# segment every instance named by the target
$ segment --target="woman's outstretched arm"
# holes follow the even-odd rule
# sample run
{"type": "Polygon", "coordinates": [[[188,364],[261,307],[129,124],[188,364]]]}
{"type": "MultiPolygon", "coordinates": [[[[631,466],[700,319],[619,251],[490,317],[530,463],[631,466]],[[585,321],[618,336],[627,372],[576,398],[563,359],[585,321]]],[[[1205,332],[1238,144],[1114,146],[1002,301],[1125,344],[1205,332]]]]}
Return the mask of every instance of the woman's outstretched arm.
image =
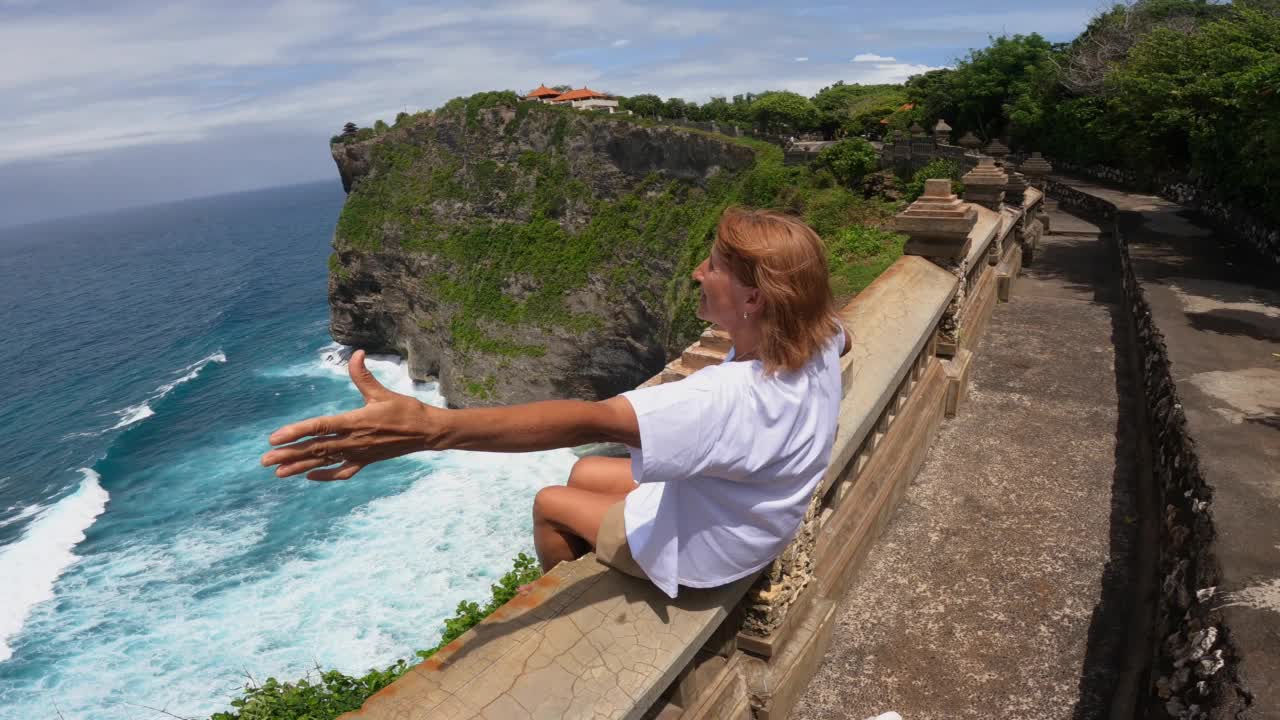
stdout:
{"type": "Polygon", "coordinates": [[[639,447],[640,441],[638,422],[630,403],[621,396],[599,402],[556,400],[503,407],[454,410],[434,408],[412,397],[393,392],[379,383],[365,367],[363,350],[355,352],[349,362],[349,373],[365,400],[365,407],[337,415],[312,418],[280,428],[268,438],[275,448],[262,456],[263,466],[277,465],[276,476],[285,477],[305,472],[310,480],[348,479],[371,463],[423,450],[461,449],[506,452],[522,452],[574,446],[592,442],[617,442],[639,447]],[[340,463],[340,467],[323,469],[340,463]]]}

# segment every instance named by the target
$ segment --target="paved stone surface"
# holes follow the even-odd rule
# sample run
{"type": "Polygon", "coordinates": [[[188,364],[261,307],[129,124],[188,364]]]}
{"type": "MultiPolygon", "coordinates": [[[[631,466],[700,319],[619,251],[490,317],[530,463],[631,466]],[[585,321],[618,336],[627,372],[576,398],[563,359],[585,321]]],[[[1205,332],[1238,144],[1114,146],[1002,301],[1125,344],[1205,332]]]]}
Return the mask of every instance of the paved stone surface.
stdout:
{"type": "Polygon", "coordinates": [[[1124,634],[1125,598],[1118,591],[1136,550],[1127,524],[1133,510],[1136,404],[1119,296],[1118,278],[1109,248],[1099,238],[1049,236],[1044,239],[1041,254],[1014,287],[1013,302],[996,307],[988,333],[977,350],[969,401],[941,430],[927,461],[842,604],[831,648],[792,718],[864,718],[895,709],[907,720],[934,718],[1062,718],[1099,716],[1113,695],[1124,634]]]}
{"type": "Polygon", "coordinates": [[[1129,245],[1135,272],[1168,348],[1175,383],[1182,398],[1190,432],[1197,445],[1203,475],[1213,490],[1211,509],[1217,533],[1214,550],[1220,563],[1223,582],[1216,594],[1234,644],[1241,653],[1239,672],[1243,687],[1252,694],[1252,718],[1280,718],[1280,270],[1196,221],[1181,207],[1157,197],[1114,190],[1070,179],[1071,186],[1112,202],[1121,210],[1120,223],[1129,245]]]}
{"type": "Polygon", "coordinates": [[[670,600],[650,583],[607,570],[590,555],[560,565],[533,583],[532,591],[507,603],[471,630],[367,700],[360,710],[343,715],[340,720],[545,720],[575,718],[586,720],[638,720],[675,678],[747,590],[754,577],[709,590],[684,589],[676,600],[670,600]]]}

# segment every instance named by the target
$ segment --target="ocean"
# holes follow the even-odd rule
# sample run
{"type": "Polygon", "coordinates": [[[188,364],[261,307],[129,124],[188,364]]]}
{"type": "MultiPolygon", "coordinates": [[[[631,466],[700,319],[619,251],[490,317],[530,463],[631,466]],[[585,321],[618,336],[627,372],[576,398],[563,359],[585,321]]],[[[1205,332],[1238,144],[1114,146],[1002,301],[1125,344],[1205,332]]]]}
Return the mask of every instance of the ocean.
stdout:
{"type": "MultiPolygon", "coordinates": [[[[359,674],[434,645],[459,600],[482,600],[519,551],[532,552],[530,506],[538,488],[563,481],[576,456],[567,450],[520,455],[455,452],[422,453],[371,467],[347,482],[315,483],[299,478],[279,479],[258,464],[270,431],[292,420],[359,407],[361,401],[327,332],[327,255],[344,196],[337,181],[228,195],[0,230],[0,324],[8,350],[0,366],[0,707],[0,720],[125,720],[164,716],[203,717],[225,708],[247,679],[296,678],[319,666],[359,674]]],[[[390,387],[442,406],[437,386],[413,383],[396,357],[378,357],[369,366],[390,387]]]]}

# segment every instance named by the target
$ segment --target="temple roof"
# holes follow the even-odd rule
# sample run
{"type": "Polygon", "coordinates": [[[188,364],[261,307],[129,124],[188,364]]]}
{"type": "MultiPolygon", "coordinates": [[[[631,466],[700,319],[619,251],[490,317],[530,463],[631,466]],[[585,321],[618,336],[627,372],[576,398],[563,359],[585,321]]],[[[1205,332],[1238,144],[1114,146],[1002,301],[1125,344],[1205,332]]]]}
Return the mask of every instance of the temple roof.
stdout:
{"type": "Polygon", "coordinates": [[[596,98],[606,98],[610,96],[584,87],[576,90],[571,90],[553,99],[558,102],[565,101],[582,100],[596,98]]]}
{"type": "Polygon", "coordinates": [[[544,83],[524,97],[529,98],[538,98],[555,97],[560,95],[559,91],[546,87],[544,83]]]}

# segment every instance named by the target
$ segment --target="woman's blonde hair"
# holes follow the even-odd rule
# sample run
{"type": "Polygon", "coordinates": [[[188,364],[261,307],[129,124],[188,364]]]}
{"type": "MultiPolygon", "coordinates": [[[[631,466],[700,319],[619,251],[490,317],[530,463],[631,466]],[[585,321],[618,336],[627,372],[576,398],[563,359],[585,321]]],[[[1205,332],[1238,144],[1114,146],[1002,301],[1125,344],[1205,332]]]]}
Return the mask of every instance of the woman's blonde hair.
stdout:
{"type": "Polygon", "coordinates": [[[758,289],[765,297],[760,319],[763,330],[759,353],[766,372],[801,369],[838,329],[824,245],[818,234],[800,219],[774,211],[730,207],[723,212],[718,225],[714,246],[727,261],[732,272],[744,284],[758,289]]]}

